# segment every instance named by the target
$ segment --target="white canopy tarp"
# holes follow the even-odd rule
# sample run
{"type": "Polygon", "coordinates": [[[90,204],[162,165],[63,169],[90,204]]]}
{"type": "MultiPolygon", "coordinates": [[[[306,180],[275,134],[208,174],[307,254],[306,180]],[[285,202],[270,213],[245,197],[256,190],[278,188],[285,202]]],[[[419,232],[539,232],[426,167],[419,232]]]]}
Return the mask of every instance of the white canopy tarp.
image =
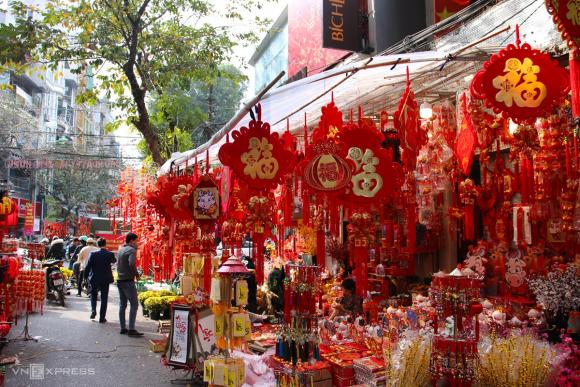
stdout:
{"type": "MultiPolygon", "coordinates": [[[[343,110],[359,105],[363,106],[370,101],[374,101],[392,86],[405,87],[407,65],[411,75],[422,72],[428,68],[432,71],[434,67],[440,66],[447,57],[446,53],[429,51],[425,52],[373,57],[371,61],[367,58],[348,66],[329,70],[277,88],[267,93],[259,102],[262,108],[262,120],[270,123],[272,132],[283,133],[287,127],[285,117],[289,117],[289,127],[292,133],[300,133],[304,126],[304,114],[306,114],[307,125],[311,128],[317,124],[321,114],[321,108],[330,102],[333,94],[336,105],[343,110]],[[321,95],[332,89],[332,94],[328,93],[317,99],[321,95]]],[[[205,158],[205,151],[209,148],[210,162],[216,162],[220,146],[226,142],[226,133],[246,126],[251,118],[248,111],[244,117],[230,129],[227,125],[214,135],[211,140],[197,148],[175,156],[164,164],[158,171],[162,174],[169,172],[170,166],[184,166],[187,160],[192,160],[197,156],[199,161],[205,158]]]]}

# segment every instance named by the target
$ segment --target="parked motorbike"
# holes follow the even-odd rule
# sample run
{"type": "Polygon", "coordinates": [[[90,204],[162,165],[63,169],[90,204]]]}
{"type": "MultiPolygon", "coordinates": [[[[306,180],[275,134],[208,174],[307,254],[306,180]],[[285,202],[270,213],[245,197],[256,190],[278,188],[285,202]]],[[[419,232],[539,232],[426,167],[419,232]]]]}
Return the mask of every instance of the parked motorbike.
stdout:
{"type": "Polygon", "coordinates": [[[47,300],[55,301],[59,303],[63,308],[65,305],[65,291],[66,293],[64,274],[60,271],[60,267],[64,264],[62,260],[52,260],[41,263],[46,272],[46,296],[47,300]]]}

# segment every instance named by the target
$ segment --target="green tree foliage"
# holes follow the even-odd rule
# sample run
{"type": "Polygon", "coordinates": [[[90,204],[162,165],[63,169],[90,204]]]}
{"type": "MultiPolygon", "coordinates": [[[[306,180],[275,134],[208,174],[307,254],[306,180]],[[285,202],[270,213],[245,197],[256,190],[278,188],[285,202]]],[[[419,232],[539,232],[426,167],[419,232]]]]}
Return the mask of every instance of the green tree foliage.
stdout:
{"type": "Polygon", "coordinates": [[[65,169],[61,170],[55,170],[45,171],[37,177],[37,181],[42,191],[47,198],[49,218],[76,221],[80,213],[98,213],[103,212],[106,208],[105,200],[111,196],[111,192],[114,192],[118,180],[116,176],[108,171],[104,170],[82,170],[65,169]]]}
{"type": "MultiPolygon", "coordinates": [[[[231,119],[240,106],[246,87],[245,77],[238,69],[231,65],[220,66],[220,76],[208,81],[202,81],[192,82],[188,89],[176,87],[166,90],[164,94],[153,93],[149,106],[150,115],[152,124],[160,135],[160,145],[163,158],[168,158],[174,152],[182,152],[205,142],[218,130],[231,119]]],[[[153,161],[145,140],[140,142],[139,149],[146,156],[145,163],[149,164],[153,161]]]]}
{"type": "Polygon", "coordinates": [[[256,26],[263,26],[265,21],[259,18],[260,0],[93,0],[71,0],[67,1],[51,0],[40,10],[41,20],[35,24],[35,40],[41,42],[37,47],[41,57],[53,64],[67,60],[74,70],[80,72],[87,66],[94,67],[99,88],[80,95],[79,102],[94,102],[99,92],[104,91],[107,97],[126,113],[126,120],[142,134],[153,161],[157,164],[163,163],[167,156],[163,154],[161,136],[154,126],[147,102],[150,93],[164,95],[167,90],[174,88],[189,89],[192,82],[210,83],[223,75],[219,67],[231,58],[236,45],[255,41],[254,28],[245,33],[230,27],[241,21],[242,15],[253,14],[256,26]],[[219,26],[214,21],[217,16],[223,25],[219,26]]]}

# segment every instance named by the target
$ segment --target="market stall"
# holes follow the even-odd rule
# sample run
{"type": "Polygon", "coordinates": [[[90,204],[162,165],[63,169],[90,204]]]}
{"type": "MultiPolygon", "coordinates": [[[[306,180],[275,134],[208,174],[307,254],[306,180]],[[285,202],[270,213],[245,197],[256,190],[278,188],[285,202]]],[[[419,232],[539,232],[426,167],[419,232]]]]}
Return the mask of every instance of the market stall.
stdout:
{"type": "MultiPolygon", "coordinates": [[[[196,371],[209,385],[241,385],[251,379],[253,384],[292,386],[409,385],[543,385],[578,381],[577,348],[580,295],[580,202],[578,130],[579,107],[576,58],[557,50],[550,55],[529,42],[532,26],[514,23],[459,48],[451,35],[444,51],[373,57],[292,83],[268,93],[237,122],[231,122],[208,143],[169,161],[157,177],[127,171],[111,206],[111,219],[120,219],[143,239],[138,263],[155,282],[169,281],[181,295],[169,302],[171,328],[166,352],[167,366],[196,371]],[[497,43],[493,49],[484,50],[482,43],[497,43]],[[247,354],[250,350],[263,355],[252,357],[247,354]]],[[[498,12],[494,7],[480,15],[483,24],[498,12]]],[[[560,12],[553,0],[549,12],[560,12]]],[[[564,33],[571,46],[575,41],[564,33]]]]}

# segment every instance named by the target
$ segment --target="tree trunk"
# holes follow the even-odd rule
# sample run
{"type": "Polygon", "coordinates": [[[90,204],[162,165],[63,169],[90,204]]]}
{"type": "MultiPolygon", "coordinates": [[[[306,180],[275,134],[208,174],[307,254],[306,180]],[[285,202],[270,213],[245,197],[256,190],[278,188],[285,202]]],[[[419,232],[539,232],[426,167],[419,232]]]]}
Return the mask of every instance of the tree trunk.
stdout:
{"type": "Polygon", "coordinates": [[[139,33],[141,32],[140,27],[141,18],[149,4],[149,0],[145,0],[139,9],[138,14],[135,20],[130,19],[132,22],[132,28],[128,42],[129,53],[128,60],[123,66],[123,71],[127,77],[131,90],[132,96],[137,108],[138,120],[133,123],[143,136],[151,153],[153,160],[160,167],[165,161],[161,153],[158,134],[152,129],[148,112],[145,100],[147,89],[144,82],[140,85],[135,71],[139,33]]]}

